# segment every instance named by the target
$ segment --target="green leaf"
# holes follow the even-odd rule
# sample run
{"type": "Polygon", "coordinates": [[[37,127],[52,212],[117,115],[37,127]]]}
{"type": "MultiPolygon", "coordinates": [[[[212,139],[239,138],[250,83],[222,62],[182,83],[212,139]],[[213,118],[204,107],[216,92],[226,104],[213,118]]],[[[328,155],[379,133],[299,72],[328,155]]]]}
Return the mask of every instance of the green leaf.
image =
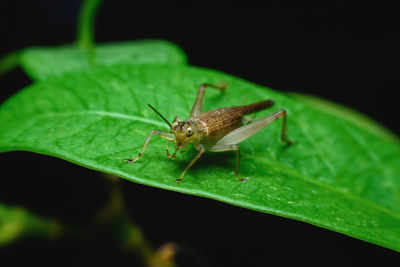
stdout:
{"type": "Polygon", "coordinates": [[[3,104],[0,109],[0,151],[25,150],[56,156],[90,168],[114,174],[139,183],[214,199],[255,210],[300,220],[400,251],[400,147],[395,143],[349,121],[319,110],[294,98],[219,72],[192,67],[156,65],[116,65],[95,68],[86,71],[71,73],[29,86],[3,104]],[[275,100],[277,106],[256,115],[260,117],[282,108],[287,109],[289,137],[299,143],[288,147],[278,139],[283,122],[278,121],[240,144],[241,152],[240,173],[253,179],[241,183],[234,175],[235,156],[233,152],[207,153],[191,168],[180,185],[174,182],[195,153],[192,148],[174,161],[166,157],[165,142],[158,137],[154,137],[143,156],[136,163],[125,163],[121,159],[137,155],[148,133],[153,129],[167,130],[167,126],[146,104],[151,104],[171,121],[175,115],[188,116],[200,83],[217,83],[226,81],[230,87],[224,93],[209,88],[205,97],[205,110],[254,102],[270,98],[275,100]]]}
{"type": "Polygon", "coordinates": [[[319,110],[338,117],[349,122],[374,134],[378,137],[382,138],[395,143],[400,144],[399,138],[387,129],[368,117],[361,113],[344,106],[338,104],[315,96],[291,92],[290,95],[299,100],[305,103],[310,105],[319,110]]]}
{"type": "MultiPolygon", "coordinates": [[[[187,61],[186,56],[180,48],[174,44],[163,40],[142,40],[144,41],[125,42],[100,44],[95,47],[95,52],[94,65],[110,65],[123,63],[130,64],[164,64],[175,65],[186,64],[187,61]]],[[[19,59],[21,66],[33,80],[43,80],[50,77],[62,75],[67,72],[80,71],[91,67],[89,56],[87,50],[76,45],[66,45],[55,47],[35,47],[24,49],[20,54],[19,59]]]]}
{"type": "Polygon", "coordinates": [[[0,59],[0,76],[12,70],[16,67],[18,66],[18,53],[16,52],[12,52],[4,56],[0,59]]]}

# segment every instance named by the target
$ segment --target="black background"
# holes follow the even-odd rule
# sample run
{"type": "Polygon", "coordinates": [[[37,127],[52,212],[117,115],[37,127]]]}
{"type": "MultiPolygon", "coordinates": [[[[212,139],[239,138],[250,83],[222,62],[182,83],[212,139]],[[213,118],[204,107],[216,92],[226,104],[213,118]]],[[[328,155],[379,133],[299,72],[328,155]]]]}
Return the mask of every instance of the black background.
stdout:
{"type": "MultiPolygon", "coordinates": [[[[302,9],[258,8],[254,9],[144,8],[128,5],[123,1],[105,1],[97,17],[96,28],[96,42],[103,42],[156,38],[165,39],[176,43],[188,54],[190,64],[220,70],[278,90],[313,94],[349,106],[370,116],[399,135],[400,131],[397,93],[399,86],[400,33],[397,14],[390,10],[348,11],[344,5],[328,9],[302,9]]],[[[354,264],[369,263],[373,260],[386,261],[399,259],[398,254],[390,250],[300,222],[247,210],[211,200],[171,192],[122,181],[132,216],[141,224],[151,243],[158,246],[169,240],[179,241],[183,249],[179,256],[182,266],[248,266],[263,266],[288,263],[323,265],[327,263],[354,264]]],[[[94,208],[100,206],[106,194],[106,184],[100,181],[98,173],[60,160],[24,152],[0,154],[1,177],[0,182],[0,202],[25,206],[37,213],[73,223],[88,222],[94,208]]],[[[0,55],[33,45],[50,46],[74,42],[76,28],[76,17],[80,1],[64,0],[44,1],[2,1],[0,5],[0,55]]],[[[57,243],[28,240],[0,250],[0,258],[21,262],[27,259],[32,262],[55,264],[109,263],[115,265],[130,264],[111,247],[77,239],[57,243]]],[[[31,82],[19,69],[0,78],[0,101],[4,100],[31,82]]]]}

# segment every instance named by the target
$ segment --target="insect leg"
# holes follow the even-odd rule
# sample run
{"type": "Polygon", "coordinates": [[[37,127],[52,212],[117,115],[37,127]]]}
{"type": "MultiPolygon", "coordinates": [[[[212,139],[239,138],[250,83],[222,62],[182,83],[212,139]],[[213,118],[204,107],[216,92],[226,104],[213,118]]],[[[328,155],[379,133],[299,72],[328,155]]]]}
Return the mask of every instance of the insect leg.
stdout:
{"type": "Polygon", "coordinates": [[[280,110],[266,117],[252,122],[246,125],[240,127],[232,131],[218,140],[216,145],[230,145],[237,144],[245,140],[258,132],[268,125],[273,122],[279,118],[284,117],[283,125],[281,133],[281,139],[288,144],[293,143],[286,136],[287,127],[286,122],[286,114],[285,110],[280,110]]]}
{"type": "Polygon", "coordinates": [[[283,117],[283,124],[281,132],[281,140],[290,145],[294,142],[290,140],[287,137],[287,125],[286,121],[287,119],[287,115],[285,110],[281,110],[283,111],[278,117],[278,118],[283,117]]]}
{"type": "Polygon", "coordinates": [[[168,146],[170,142],[174,141],[172,140],[167,140],[166,143],[166,149],[167,157],[170,157],[171,156],[169,152],[169,146],[168,146]]]}
{"type": "Polygon", "coordinates": [[[176,154],[179,149],[179,147],[176,143],[175,145],[175,150],[171,157],[171,159],[175,160],[176,158],[176,154]]]}
{"type": "Polygon", "coordinates": [[[183,177],[190,167],[199,159],[202,154],[206,151],[204,147],[202,145],[198,147],[200,148],[199,149],[197,154],[185,168],[183,172],[179,178],[175,181],[178,182],[178,183],[182,181],[183,177]]]}
{"type": "Polygon", "coordinates": [[[150,140],[154,134],[171,141],[174,141],[175,139],[174,135],[172,133],[156,130],[152,130],[146,139],[145,143],[140,152],[135,158],[129,159],[123,159],[124,161],[133,162],[134,162],[139,159],[145,150],[150,140]]]}
{"type": "Polygon", "coordinates": [[[239,169],[240,151],[239,146],[235,144],[233,145],[215,145],[208,149],[210,150],[208,151],[215,152],[233,151],[236,151],[236,157],[235,174],[240,180],[244,182],[245,181],[249,179],[250,179],[250,177],[246,177],[244,178],[239,175],[239,169]]]}
{"type": "Polygon", "coordinates": [[[180,151],[181,155],[182,154],[186,152],[187,152],[188,147],[186,145],[183,150],[182,148],[180,151]]]}
{"type": "Polygon", "coordinates": [[[224,83],[219,84],[221,85],[217,85],[207,84],[206,83],[201,85],[200,85],[197,97],[196,98],[195,102],[192,108],[191,115],[191,117],[196,116],[198,116],[202,111],[203,101],[203,97],[207,87],[211,87],[217,89],[222,90],[226,89],[226,84],[224,83]]]}

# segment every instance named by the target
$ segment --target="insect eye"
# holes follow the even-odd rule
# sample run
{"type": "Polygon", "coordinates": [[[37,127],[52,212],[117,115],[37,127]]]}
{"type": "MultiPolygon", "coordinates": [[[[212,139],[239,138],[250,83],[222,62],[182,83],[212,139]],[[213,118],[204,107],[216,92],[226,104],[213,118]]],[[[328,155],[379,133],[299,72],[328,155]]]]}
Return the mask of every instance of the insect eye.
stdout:
{"type": "Polygon", "coordinates": [[[192,129],[193,128],[189,127],[187,129],[187,137],[191,136],[193,133],[192,129]]]}

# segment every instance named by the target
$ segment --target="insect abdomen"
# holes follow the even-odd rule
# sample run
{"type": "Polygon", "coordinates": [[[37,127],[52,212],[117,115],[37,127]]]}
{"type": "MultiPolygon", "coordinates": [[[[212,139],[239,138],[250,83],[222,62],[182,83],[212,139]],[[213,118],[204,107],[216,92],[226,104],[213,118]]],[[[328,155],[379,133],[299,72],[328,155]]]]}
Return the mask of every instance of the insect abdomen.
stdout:
{"type": "Polygon", "coordinates": [[[244,106],[241,106],[237,107],[240,111],[242,114],[242,116],[245,115],[257,112],[270,107],[274,105],[274,101],[272,100],[264,100],[266,101],[262,101],[248,105],[244,106]]]}
{"type": "Polygon", "coordinates": [[[200,120],[204,126],[207,137],[212,140],[216,140],[225,135],[229,132],[243,125],[242,124],[241,116],[237,116],[237,114],[225,113],[222,114],[214,117],[215,116],[202,117],[200,120]]]}

